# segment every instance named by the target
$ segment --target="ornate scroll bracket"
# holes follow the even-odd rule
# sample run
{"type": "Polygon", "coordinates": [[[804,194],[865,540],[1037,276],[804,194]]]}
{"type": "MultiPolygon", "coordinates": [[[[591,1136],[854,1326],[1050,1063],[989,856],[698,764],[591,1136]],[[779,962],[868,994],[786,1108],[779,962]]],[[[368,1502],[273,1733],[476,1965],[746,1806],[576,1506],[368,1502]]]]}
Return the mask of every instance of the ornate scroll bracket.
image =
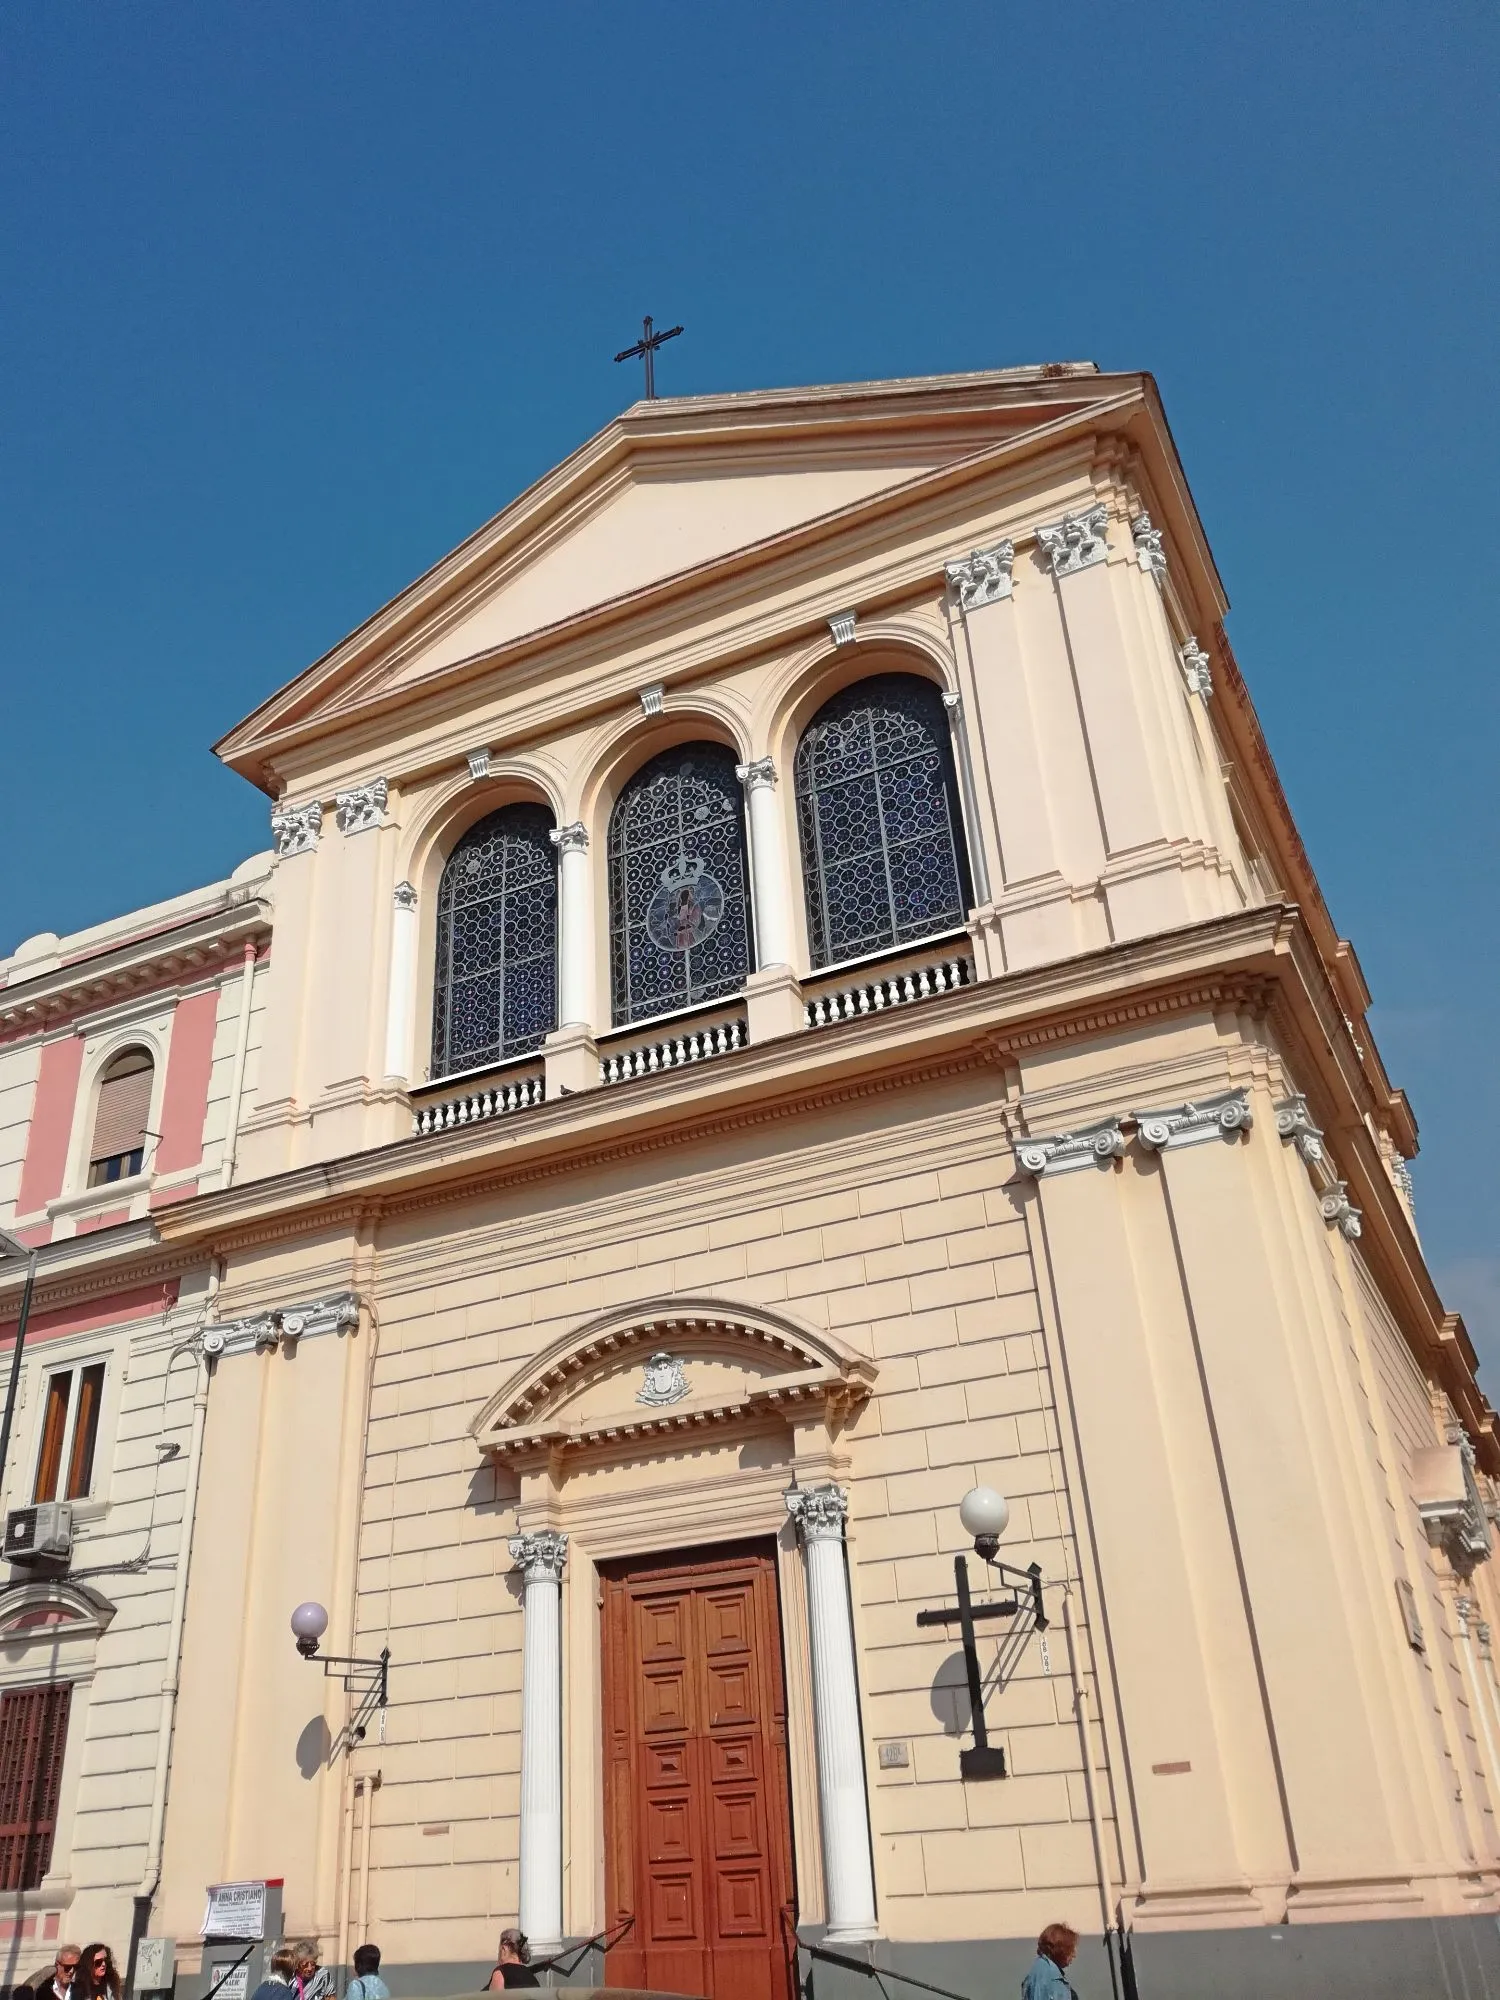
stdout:
{"type": "Polygon", "coordinates": [[[1320,1210],[1325,1221],[1336,1226],[1346,1240],[1357,1240],[1362,1234],[1362,1213],[1348,1199],[1346,1183],[1341,1180],[1334,1187],[1321,1195],[1320,1210]]]}
{"type": "Polygon", "coordinates": [[[1253,1126],[1253,1116],[1247,1089],[1239,1089],[1197,1102],[1190,1101],[1170,1111],[1133,1113],[1140,1145],[1152,1151],[1201,1143],[1219,1137],[1230,1139],[1253,1126]]]}
{"type": "Polygon", "coordinates": [[[1014,542],[1007,539],[987,549],[973,551],[968,557],[945,565],[948,582],[962,609],[967,612],[1010,597],[1013,591],[1014,542]]]}
{"type": "Polygon", "coordinates": [[[1128,1143],[1119,1121],[1116,1117],[1074,1133],[1022,1140],[1016,1147],[1016,1159],[1020,1171],[1029,1177],[1038,1178],[1075,1171],[1091,1166],[1106,1166],[1125,1155],[1128,1143]]]}
{"type": "Polygon", "coordinates": [[[1102,502],[1077,515],[1066,515],[1059,524],[1036,527],[1036,537],[1057,578],[1067,576],[1105,560],[1107,556],[1107,511],[1102,502]]]}
{"type": "Polygon", "coordinates": [[[581,822],[575,822],[565,826],[553,828],[549,834],[549,839],[562,855],[571,852],[587,852],[589,840],[587,827],[581,822]]]}
{"type": "Polygon", "coordinates": [[[1282,1139],[1290,1142],[1308,1169],[1319,1195],[1320,1211],[1326,1223],[1336,1226],[1347,1240],[1356,1240],[1362,1233],[1361,1213],[1348,1199],[1346,1183],[1337,1177],[1327,1154],[1320,1129],[1313,1123],[1305,1096],[1297,1092],[1276,1105],[1277,1130],[1282,1139]]]}
{"type": "Polygon", "coordinates": [[[265,1352],[308,1338],[357,1331],[361,1304],[357,1293],[346,1291],[288,1308],[279,1308],[233,1320],[204,1325],[199,1334],[199,1344],[205,1357],[216,1358],[250,1352],[265,1352]]]}
{"type": "Polygon", "coordinates": [[[795,1524],[799,1539],[805,1545],[822,1541],[842,1542],[848,1510],[848,1494],[836,1485],[828,1484],[810,1488],[796,1487],[786,1490],[783,1496],[787,1511],[795,1524]]]}
{"type": "Polygon", "coordinates": [[[367,784],[337,793],[335,801],[336,823],[343,834],[350,835],[383,825],[388,799],[388,784],[385,778],[379,777],[367,784]]]}
{"type": "Polygon", "coordinates": [[[1275,1106],[1278,1133],[1283,1139],[1290,1140],[1304,1162],[1312,1166],[1322,1165],[1325,1160],[1321,1131],[1313,1123],[1305,1096],[1298,1093],[1275,1106]]]}
{"type": "Polygon", "coordinates": [[[523,1571],[526,1581],[550,1581],[560,1583],[568,1552],[568,1536],[552,1529],[514,1535],[508,1539],[508,1550],[514,1564],[523,1571]]]}
{"type": "Polygon", "coordinates": [[[1188,691],[1205,699],[1211,697],[1213,690],[1211,661],[1209,656],[1199,645],[1195,637],[1191,637],[1179,650],[1179,660],[1188,691]]]}
{"type": "Polygon", "coordinates": [[[273,810],[270,818],[276,857],[282,859],[312,851],[317,848],[322,826],[323,808],[321,802],[313,801],[303,805],[273,810]]]}
{"type": "Polygon", "coordinates": [[[1162,540],[1163,531],[1153,526],[1149,514],[1144,512],[1129,522],[1140,568],[1160,583],[1167,573],[1167,563],[1162,540]]]}

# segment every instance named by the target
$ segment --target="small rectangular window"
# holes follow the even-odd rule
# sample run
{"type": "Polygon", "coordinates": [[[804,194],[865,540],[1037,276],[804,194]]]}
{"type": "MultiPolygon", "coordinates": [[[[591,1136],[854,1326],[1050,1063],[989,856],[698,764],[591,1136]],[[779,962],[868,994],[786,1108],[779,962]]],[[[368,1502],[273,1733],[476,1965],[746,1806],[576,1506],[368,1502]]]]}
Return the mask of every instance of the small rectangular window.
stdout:
{"type": "Polygon", "coordinates": [[[88,1498],[92,1486],[106,1364],[95,1363],[78,1370],[61,1370],[52,1374],[47,1382],[40,1448],[33,1496],[34,1502],[88,1498]]]}

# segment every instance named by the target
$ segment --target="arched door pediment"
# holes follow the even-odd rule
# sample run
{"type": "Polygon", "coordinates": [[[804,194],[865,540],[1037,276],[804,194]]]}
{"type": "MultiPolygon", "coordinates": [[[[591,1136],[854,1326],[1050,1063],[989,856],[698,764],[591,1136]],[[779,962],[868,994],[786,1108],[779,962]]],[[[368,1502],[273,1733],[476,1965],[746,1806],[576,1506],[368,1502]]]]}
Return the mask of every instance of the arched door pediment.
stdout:
{"type": "Polygon", "coordinates": [[[482,1410],[472,1429],[483,1451],[514,1460],[527,1455],[692,1431],[793,1411],[812,1403],[832,1420],[867,1395],[876,1373],[875,1364],[835,1337],[801,1328],[780,1316],[715,1303],[676,1301],[618,1312],[574,1330],[516,1372],[482,1410]]]}

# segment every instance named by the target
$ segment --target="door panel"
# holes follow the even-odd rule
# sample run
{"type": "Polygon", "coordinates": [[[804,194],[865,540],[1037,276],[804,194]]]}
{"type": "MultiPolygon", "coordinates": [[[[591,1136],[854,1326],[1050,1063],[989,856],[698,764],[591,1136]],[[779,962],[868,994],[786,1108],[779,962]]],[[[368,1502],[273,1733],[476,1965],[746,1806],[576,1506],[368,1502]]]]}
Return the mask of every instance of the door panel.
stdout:
{"type": "Polygon", "coordinates": [[[603,1613],[606,1869],[610,1924],[634,1913],[634,1927],[607,1959],[609,1983],[704,1995],[706,2000],[794,2000],[780,1913],[792,1911],[793,1881],[786,1756],[785,1706],[774,1544],[605,1568],[603,1613]]]}

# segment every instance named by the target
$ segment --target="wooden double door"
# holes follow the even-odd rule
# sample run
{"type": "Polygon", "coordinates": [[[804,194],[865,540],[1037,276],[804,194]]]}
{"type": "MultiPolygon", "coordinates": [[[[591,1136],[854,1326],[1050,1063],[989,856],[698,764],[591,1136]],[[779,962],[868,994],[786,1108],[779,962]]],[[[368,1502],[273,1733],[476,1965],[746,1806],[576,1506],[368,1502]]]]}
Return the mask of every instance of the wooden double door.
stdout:
{"type": "Polygon", "coordinates": [[[794,1917],[785,1697],[774,1542],[675,1553],[671,1558],[603,1567],[603,1697],[607,1909],[611,1926],[633,1915],[634,1923],[607,1960],[609,1983],[706,1996],[706,2000],[793,2000],[785,1925],[794,1917]]]}

